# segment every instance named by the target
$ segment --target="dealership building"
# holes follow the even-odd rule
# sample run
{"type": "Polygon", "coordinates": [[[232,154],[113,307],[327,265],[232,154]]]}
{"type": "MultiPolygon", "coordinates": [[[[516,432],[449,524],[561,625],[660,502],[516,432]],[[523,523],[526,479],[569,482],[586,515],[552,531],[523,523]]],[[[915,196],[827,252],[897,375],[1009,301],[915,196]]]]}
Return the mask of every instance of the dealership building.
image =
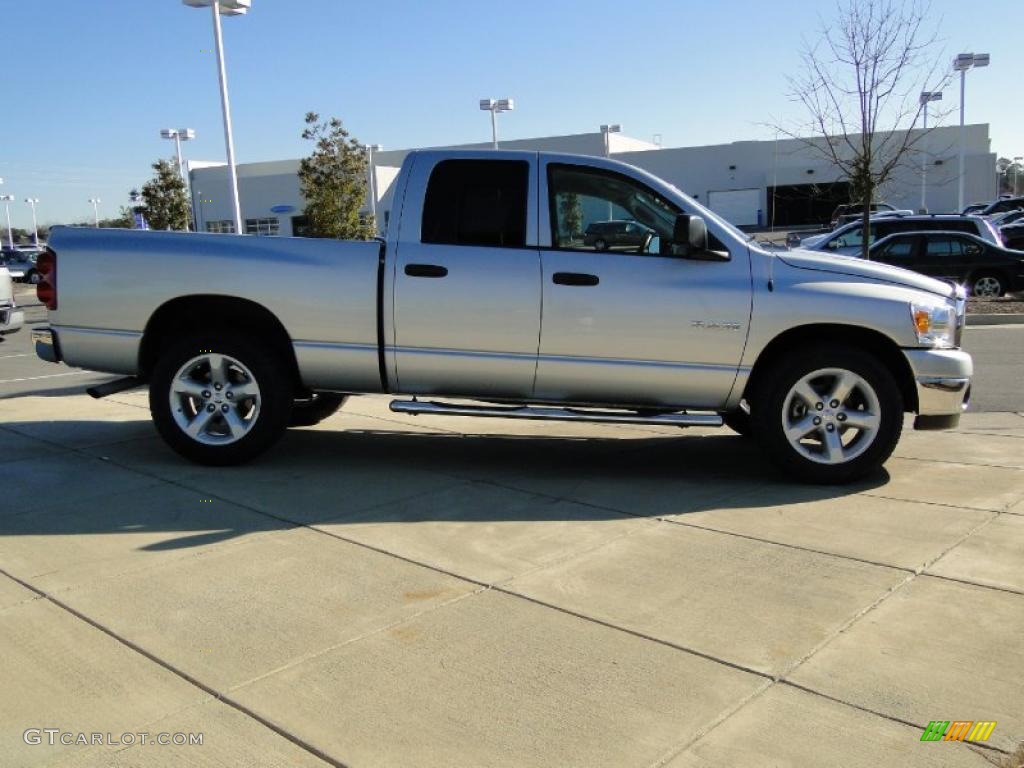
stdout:
{"type": "MultiPolygon", "coordinates": [[[[609,133],[607,150],[611,158],[640,167],[670,182],[738,226],[753,228],[783,228],[825,224],[836,205],[849,201],[849,185],[841,179],[838,170],[804,140],[745,141],[706,146],[666,148],[619,133],[609,133]]],[[[922,168],[926,169],[925,206],[931,212],[957,211],[959,170],[959,127],[937,127],[921,138],[877,196],[900,209],[920,210],[922,195],[922,168]]],[[[304,202],[300,193],[298,175],[299,159],[241,164],[237,167],[242,218],[247,233],[288,236],[305,234],[304,202]]],[[[198,231],[229,232],[234,231],[226,165],[190,162],[189,175],[198,231]]],[[[965,126],[965,202],[992,200],[997,194],[996,155],[991,152],[988,124],[965,126]]],[[[408,150],[376,151],[372,157],[365,212],[376,211],[379,225],[382,229],[390,212],[393,183],[408,150]]],[[[605,134],[596,133],[502,141],[501,148],[605,156],[605,134]]],[[[444,149],[487,150],[490,143],[452,146],[444,149]]]]}

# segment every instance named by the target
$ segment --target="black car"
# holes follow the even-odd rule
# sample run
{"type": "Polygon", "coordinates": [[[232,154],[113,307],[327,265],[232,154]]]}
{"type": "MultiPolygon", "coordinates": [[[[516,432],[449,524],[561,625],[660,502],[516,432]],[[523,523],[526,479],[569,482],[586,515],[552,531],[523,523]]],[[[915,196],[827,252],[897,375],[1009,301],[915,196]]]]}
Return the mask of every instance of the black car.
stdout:
{"type": "Polygon", "coordinates": [[[1024,251],[1024,223],[1016,223],[1000,227],[1000,235],[1006,248],[1018,251],[1024,251]]]}
{"type": "Polygon", "coordinates": [[[1014,210],[1020,208],[1024,208],[1024,197],[1015,197],[1011,198],[1006,198],[994,201],[981,211],[981,215],[989,216],[1014,210]]]}
{"type": "Polygon", "coordinates": [[[600,251],[607,250],[638,249],[643,247],[654,233],[652,229],[635,221],[619,220],[592,222],[587,228],[584,234],[584,245],[600,251]]]}
{"type": "Polygon", "coordinates": [[[905,268],[934,277],[953,280],[966,285],[970,295],[989,298],[1024,290],[1024,253],[997,246],[973,235],[954,231],[933,231],[894,234],[878,241],[871,247],[869,254],[871,260],[905,268]]]}

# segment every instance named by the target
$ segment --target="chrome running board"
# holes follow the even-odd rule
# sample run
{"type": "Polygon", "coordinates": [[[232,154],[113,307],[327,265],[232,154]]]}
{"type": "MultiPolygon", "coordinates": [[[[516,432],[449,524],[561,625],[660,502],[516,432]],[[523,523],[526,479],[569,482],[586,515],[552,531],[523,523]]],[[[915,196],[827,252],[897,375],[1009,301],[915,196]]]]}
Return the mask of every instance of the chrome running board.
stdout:
{"type": "Polygon", "coordinates": [[[460,416],[493,417],[540,420],[595,422],[648,425],[717,427],[723,424],[722,416],[714,413],[661,413],[646,415],[638,412],[531,406],[477,406],[413,400],[395,400],[390,403],[390,410],[397,413],[460,416]]]}

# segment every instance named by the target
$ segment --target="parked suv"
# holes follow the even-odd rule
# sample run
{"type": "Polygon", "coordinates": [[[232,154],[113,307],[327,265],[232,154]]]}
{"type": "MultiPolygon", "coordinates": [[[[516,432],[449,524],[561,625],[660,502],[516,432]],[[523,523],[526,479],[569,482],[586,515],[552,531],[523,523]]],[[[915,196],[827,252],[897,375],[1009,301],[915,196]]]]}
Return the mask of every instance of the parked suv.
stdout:
{"type": "MultiPolygon", "coordinates": [[[[937,230],[963,232],[974,235],[997,246],[1002,246],[1002,241],[996,228],[985,218],[978,216],[951,215],[940,215],[888,216],[871,220],[868,242],[873,243],[890,235],[904,232],[937,230]]],[[[821,239],[812,242],[804,241],[801,245],[808,249],[856,256],[862,250],[863,236],[863,226],[859,221],[849,223],[821,239]]]]}
{"type": "Polygon", "coordinates": [[[13,294],[12,278],[6,268],[0,264],[0,336],[14,333],[21,329],[24,321],[24,314],[22,310],[17,309],[13,294]]]}
{"type": "Polygon", "coordinates": [[[869,255],[871,260],[905,268],[934,277],[953,280],[966,286],[971,295],[989,298],[1024,290],[1024,253],[1003,248],[970,234],[946,231],[895,234],[882,239],[872,246],[869,255]]]}
{"type": "Polygon", "coordinates": [[[648,238],[655,233],[652,229],[635,221],[621,220],[611,220],[591,223],[587,228],[584,234],[584,245],[600,251],[605,250],[639,249],[644,246],[648,238]]]}

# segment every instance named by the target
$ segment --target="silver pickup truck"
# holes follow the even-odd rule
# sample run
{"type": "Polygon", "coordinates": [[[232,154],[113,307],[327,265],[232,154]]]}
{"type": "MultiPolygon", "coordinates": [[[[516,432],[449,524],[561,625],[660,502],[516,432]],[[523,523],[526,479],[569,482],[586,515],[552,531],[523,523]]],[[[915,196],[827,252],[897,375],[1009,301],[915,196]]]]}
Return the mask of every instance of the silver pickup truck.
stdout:
{"type": "Polygon", "coordinates": [[[915,412],[918,430],[955,427],[969,395],[973,361],[959,348],[966,304],[963,289],[904,270],[833,255],[797,251],[770,252],[671,185],[639,169],[609,160],[546,153],[421,151],[409,154],[397,178],[384,239],[366,242],[64,228],[53,230],[49,250],[38,258],[38,295],[49,309],[50,327],[33,330],[37,352],[43,359],[128,376],[94,395],[148,382],[151,413],[158,431],[174,450],[196,462],[223,465],[250,459],[273,444],[289,425],[309,425],[333,413],[350,393],[392,393],[396,412],[687,426],[727,426],[756,438],[783,470],[810,482],[846,482],[870,472],[888,458],[900,437],[904,412],[915,412]],[[599,242],[584,234],[600,221],[634,221],[643,237],[599,242]]]}

